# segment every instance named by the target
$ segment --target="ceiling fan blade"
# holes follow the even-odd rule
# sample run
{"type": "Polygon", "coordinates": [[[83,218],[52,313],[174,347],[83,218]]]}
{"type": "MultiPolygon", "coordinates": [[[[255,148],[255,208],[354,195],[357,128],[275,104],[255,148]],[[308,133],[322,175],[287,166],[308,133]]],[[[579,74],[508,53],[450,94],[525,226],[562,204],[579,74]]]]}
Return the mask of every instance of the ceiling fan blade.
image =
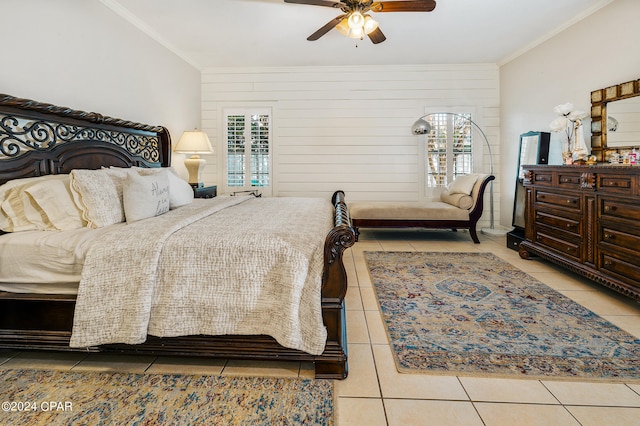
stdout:
{"type": "Polygon", "coordinates": [[[378,44],[386,40],[386,37],[379,28],[376,28],[375,30],[368,34],[369,39],[375,44],[378,44]]]}
{"type": "Polygon", "coordinates": [[[333,1],[327,0],[284,0],[285,3],[289,3],[302,4],[320,6],[336,8],[340,8],[347,5],[340,2],[333,1]]]}
{"type": "Polygon", "coordinates": [[[347,16],[343,14],[335,18],[322,27],[307,38],[307,40],[312,41],[318,40],[321,37],[334,28],[347,16]]]}
{"type": "Polygon", "coordinates": [[[373,3],[370,8],[373,12],[429,12],[434,10],[436,6],[436,0],[407,0],[405,1],[382,1],[373,3]]]}

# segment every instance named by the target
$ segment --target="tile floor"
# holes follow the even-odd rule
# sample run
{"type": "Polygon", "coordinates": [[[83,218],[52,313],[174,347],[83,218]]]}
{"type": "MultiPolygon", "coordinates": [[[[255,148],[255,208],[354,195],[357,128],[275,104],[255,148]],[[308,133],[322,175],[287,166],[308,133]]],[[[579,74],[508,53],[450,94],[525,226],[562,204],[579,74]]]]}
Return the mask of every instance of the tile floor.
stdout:
{"type": "MultiPolygon", "coordinates": [[[[336,382],[338,425],[439,425],[487,425],[552,425],[615,426],[640,425],[640,384],[566,382],[548,380],[497,379],[474,377],[438,376],[397,373],[363,255],[363,251],[482,251],[491,252],[573,299],[632,334],[640,337],[640,305],[542,260],[521,260],[516,252],[507,248],[504,236],[480,235],[481,245],[473,244],[467,232],[407,230],[403,231],[363,231],[359,242],[344,254],[350,286],[347,296],[350,373],[346,380],[336,382]]],[[[82,371],[114,371],[164,373],[191,373],[301,377],[313,377],[312,365],[302,363],[252,363],[233,361],[142,356],[117,356],[113,355],[1,351],[0,368],[45,368],[82,371]]]]}

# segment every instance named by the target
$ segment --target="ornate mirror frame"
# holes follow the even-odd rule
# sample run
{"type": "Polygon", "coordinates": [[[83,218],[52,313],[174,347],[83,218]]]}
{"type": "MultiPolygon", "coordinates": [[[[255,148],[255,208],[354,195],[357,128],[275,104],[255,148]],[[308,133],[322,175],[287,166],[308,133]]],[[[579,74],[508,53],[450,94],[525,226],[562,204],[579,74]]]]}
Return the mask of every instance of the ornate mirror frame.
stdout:
{"type": "MultiPolygon", "coordinates": [[[[591,92],[591,140],[592,154],[596,156],[597,161],[601,162],[608,161],[608,157],[607,152],[614,151],[621,152],[631,150],[634,146],[624,147],[607,147],[607,103],[633,97],[640,96],[640,79],[600,89],[591,92]]],[[[640,145],[640,140],[637,144],[640,145]]]]}

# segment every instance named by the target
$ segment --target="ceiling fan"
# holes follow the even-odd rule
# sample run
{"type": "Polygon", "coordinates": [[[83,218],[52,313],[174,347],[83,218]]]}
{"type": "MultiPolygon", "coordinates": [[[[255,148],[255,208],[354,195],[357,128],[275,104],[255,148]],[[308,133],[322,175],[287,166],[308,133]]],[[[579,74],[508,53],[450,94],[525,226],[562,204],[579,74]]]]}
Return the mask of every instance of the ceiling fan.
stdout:
{"type": "Polygon", "coordinates": [[[336,8],[344,12],[309,36],[306,40],[315,41],[334,28],[352,38],[363,39],[366,34],[375,45],[384,41],[386,37],[380,29],[378,23],[367,12],[429,12],[435,9],[436,0],[395,0],[389,1],[355,0],[332,1],[328,0],[284,0],[284,2],[336,8]]]}

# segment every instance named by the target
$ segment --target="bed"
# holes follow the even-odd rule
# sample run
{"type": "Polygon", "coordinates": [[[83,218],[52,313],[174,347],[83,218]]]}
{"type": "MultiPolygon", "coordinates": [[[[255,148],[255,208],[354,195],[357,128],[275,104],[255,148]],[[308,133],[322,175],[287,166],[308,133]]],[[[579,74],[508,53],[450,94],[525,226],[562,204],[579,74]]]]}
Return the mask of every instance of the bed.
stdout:
{"type": "MultiPolygon", "coordinates": [[[[15,188],[32,217],[40,213],[43,223],[21,227],[17,218],[0,232],[0,253],[4,253],[0,287],[0,349],[80,351],[313,362],[317,378],[343,379],[348,375],[345,311],[347,280],[342,253],[356,242],[343,191],[336,191],[329,200],[286,197],[220,196],[210,200],[174,201],[174,194],[186,195],[171,170],[171,140],[167,129],[0,94],[0,186],[15,188]],[[105,197],[114,195],[110,184],[99,186],[106,173],[114,182],[124,182],[116,193],[124,203],[123,221],[81,210],[79,218],[61,207],[38,209],[39,197],[61,199],[52,188],[70,188],[77,205],[103,206],[105,197]],[[257,223],[264,212],[275,219],[247,231],[242,223],[257,223]],[[60,262],[72,269],[68,276],[50,278],[60,262]],[[111,330],[118,323],[135,324],[130,330],[111,330]],[[135,191],[145,185],[144,197],[135,191]],[[142,203],[151,192],[154,198],[142,203]]],[[[11,211],[11,204],[1,204],[11,211]]]]}

